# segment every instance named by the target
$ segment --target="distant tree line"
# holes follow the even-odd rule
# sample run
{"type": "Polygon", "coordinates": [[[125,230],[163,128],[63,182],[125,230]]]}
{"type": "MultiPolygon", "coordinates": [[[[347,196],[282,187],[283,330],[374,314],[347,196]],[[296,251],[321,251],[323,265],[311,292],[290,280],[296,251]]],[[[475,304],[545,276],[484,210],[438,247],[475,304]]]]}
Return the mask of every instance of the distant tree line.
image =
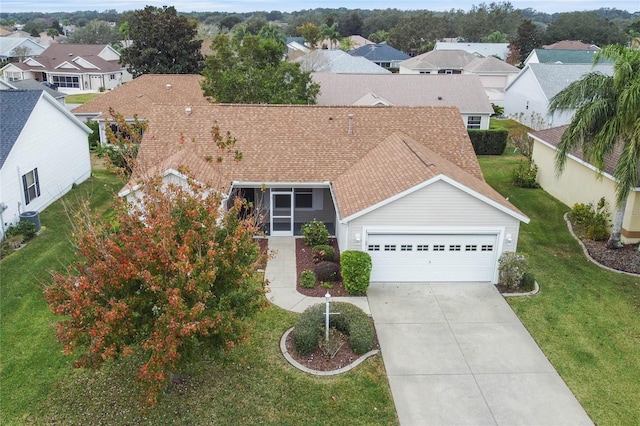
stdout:
{"type": "MultiPolygon", "coordinates": [[[[341,8],[337,9],[321,8],[291,12],[263,11],[248,13],[206,12],[177,13],[195,25],[197,39],[213,38],[220,34],[236,34],[237,39],[247,35],[257,35],[268,24],[278,29],[282,36],[301,36],[314,38],[311,42],[325,41],[316,47],[330,48],[350,35],[360,35],[376,42],[385,42],[413,56],[432,49],[436,41],[454,37],[466,42],[509,42],[513,48],[511,63],[519,63],[533,48],[567,39],[598,45],[633,43],[640,35],[640,12],[633,13],[613,8],[600,8],[599,10],[549,14],[530,9],[515,9],[509,1],[476,4],[468,11],[454,9],[444,12],[421,10],[404,11],[396,9],[373,10],[341,8]]],[[[0,12],[0,25],[10,25],[16,23],[25,24],[25,30],[34,35],[45,31],[53,37],[62,32],[62,25],[75,25],[75,31],[66,42],[81,43],[110,43],[120,49],[118,41],[129,38],[128,24],[135,16],[136,10],[119,13],[112,9],[102,12],[92,11],[63,12],[47,14],[36,12],[8,14],[0,12]]]]}

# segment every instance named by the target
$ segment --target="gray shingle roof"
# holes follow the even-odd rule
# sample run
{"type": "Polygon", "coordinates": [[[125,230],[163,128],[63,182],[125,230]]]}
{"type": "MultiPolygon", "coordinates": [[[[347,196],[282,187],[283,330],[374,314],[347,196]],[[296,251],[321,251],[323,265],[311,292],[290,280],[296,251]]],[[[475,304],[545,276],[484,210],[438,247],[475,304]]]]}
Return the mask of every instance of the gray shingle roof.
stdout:
{"type": "Polygon", "coordinates": [[[32,79],[24,79],[26,80],[13,81],[9,83],[12,86],[19,90],[43,90],[55,99],[65,98],[67,95],[63,93],[45,86],[40,82],[36,81],[32,79]]]}
{"type": "Polygon", "coordinates": [[[348,53],[352,56],[356,56],[363,57],[373,62],[382,62],[399,61],[408,59],[411,57],[403,52],[390,46],[385,43],[379,44],[367,44],[349,52],[348,53]]]}
{"type": "Polygon", "coordinates": [[[320,84],[321,88],[317,101],[319,105],[334,105],[338,106],[359,105],[375,105],[375,98],[382,98],[381,103],[402,106],[455,106],[463,113],[481,113],[492,114],[493,110],[480,80],[478,76],[473,74],[463,75],[428,75],[406,74],[386,74],[382,75],[313,73],[312,77],[314,81],[320,84]]]}
{"type": "Polygon", "coordinates": [[[535,49],[535,53],[540,63],[553,63],[576,64],[592,64],[597,50],[576,50],[554,49],[535,49]]]}
{"type": "Polygon", "coordinates": [[[303,71],[338,73],[356,73],[379,74],[387,74],[391,72],[364,58],[352,56],[340,50],[327,50],[319,49],[311,52],[297,59],[296,62],[300,63],[303,71]]]}
{"type": "Polygon", "coordinates": [[[609,76],[613,74],[613,65],[598,65],[594,67],[588,64],[558,64],[532,63],[526,66],[528,66],[534,74],[547,99],[550,99],[559,92],[565,88],[571,83],[581,78],[585,75],[593,71],[599,72],[609,76]]]}
{"type": "Polygon", "coordinates": [[[2,90],[0,93],[0,116],[3,118],[0,121],[0,168],[2,167],[31,114],[35,106],[42,95],[42,91],[2,90]]]}

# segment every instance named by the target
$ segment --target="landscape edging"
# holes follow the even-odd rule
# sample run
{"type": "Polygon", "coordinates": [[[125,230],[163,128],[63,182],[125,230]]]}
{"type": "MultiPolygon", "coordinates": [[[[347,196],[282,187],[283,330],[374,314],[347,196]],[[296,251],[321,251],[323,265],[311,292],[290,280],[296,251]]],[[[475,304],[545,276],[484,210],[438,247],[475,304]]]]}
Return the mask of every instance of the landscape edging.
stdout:
{"type": "Polygon", "coordinates": [[[286,347],[286,341],[289,334],[293,331],[294,327],[290,327],[283,335],[280,341],[280,349],[286,360],[292,365],[302,371],[311,374],[318,376],[329,376],[341,374],[349,371],[357,366],[368,358],[379,353],[379,350],[373,350],[364,354],[352,363],[346,366],[336,370],[326,371],[319,371],[308,368],[297,362],[289,353],[286,347]]]}
{"type": "Polygon", "coordinates": [[[623,274],[635,277],[640,277],[640,274],[623,271],[608,267],[600,263],[591,257],[586,247],[580,238],[574,233],[572,225],[568,217],[568,212],[563,215],[563,217],[568,227],[568,229],[573,238],[577,240],[581,247],[585,256],[589,261],[602,268],[615,273],[623,274]]]}

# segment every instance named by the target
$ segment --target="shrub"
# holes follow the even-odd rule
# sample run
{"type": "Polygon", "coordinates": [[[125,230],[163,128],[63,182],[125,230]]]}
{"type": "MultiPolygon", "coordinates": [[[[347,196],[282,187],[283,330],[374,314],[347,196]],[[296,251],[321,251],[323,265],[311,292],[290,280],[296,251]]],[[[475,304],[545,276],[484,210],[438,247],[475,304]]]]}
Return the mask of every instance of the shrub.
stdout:
{"type": "Polygon", "coordinates": [[[533,273],[528,271],[523,274],[521,281],[520,286],[520,288],[524,291],[530,291],[534,290],[535,286],[535,277],[533,273]]]}
{"type": "Polygon", "coordinates": [[[329,233],[324,223],[320,221],[314,220],[308,223],[303,224],[301,229],[303,236],[305,244],[310,247],[313,247],[321,245],[326,245],[328,241],[329,233]]]}
{"type": "Polygon", "coordinates": [[[504,252],[498,261],[499,279],[500,284],[507,286],[509,288],[519,288],[527,271],[527,259],[525,255],[513,252],[504,252]]]}
{"type": "Polygon", "coordinates": [[[586,237],[592,240],[599,241],[605,240],[609,237],[610,215],[606,200],[603,196],[595,206],[593,203],[586,204],[578,203],[574,205],[568,214],[569,219],[575,224],[585,228],[586,237]]]}
{"type": "Polygon", "coordinates": [[[36,228],[35,224],[29,221],[21,221],[16,224],[9,227],[6,231],[5,236],[9,237],[17,235],[22,235],[25,241],[32,239],[36,234],[36,228]]]}
{"type": "Polygon", "coordinates": [[[335,250],[332,246],[328,245],[320,245],[312,247],[312,254],[314,263],[318,263],[322,261],[332,261],[335,257],[335,250]]]}
{"type": "MultiPolygon", "coordinates": [[[[343,302],[335,302],[330,305],[331,311],[339,314],[330,316],[330,327],[334,327],[339,331],[349,336],[349,342],[355,354],[364,354],[373,347],[374,329],[367,315],[359,308],[349,303],[343,302]]],[[[306,355],[314,351],[318,346],[319,341],[324,338],[323,334],[325,319],[324,315],[325,309],[325,304],[316,304],[306,309],[299,317],[292,332],[292,338],[296,351],[302,355],[306,355]]]]}
{"type": "Polygon", "coordinates": [[[492,103],[492,108],[494,112],[494,114],[492,115],[503,116],[504,114],[505,108],[496,104],[492,103]]]}
{"type": "Polygon", "coordinates": [[[324,308],[323,304],[316,304],[306,309],[299,317],[291,334],[296,351],[302,355],[306,355],[312,352],[317,348],[318,342],[323,330],[324,320],[323,316],[324,308]]]}
{"type": "Polygon", "coordinates": [[[504,130],[467,130],[476,155],[502,155],[507,145],[508,131],[504,130]]]}
{"type": "Polygon", "coordinates": [[[340,259],[342,271],[343,281],[345,288],[350,294],[358,295],[359,294],[365,294],[369,286],[372,263],[370,255],[366,252],[351,250],[343,252],[340,259]]]}
{"type": "Polygon", "coordinates": [[[324,282],[326,281],[331,282],[337,282],[340,278],[340,267],[337,263],[328,261],[323,261],[314,266],[314,271],[316,276],[318,280],[324,282]]]}
{"type": "Polygon", "coordinates": [[[538,188],[537,176],[538,168],[532,160],[527,162],[521,162],[518,168],[512,172],[512,176],[511,183],[516,186],[523,188],[538,188]]]}
{"type": "Polygon", "coordinates": [[[314,272],[310,270],[306,270],[301,273],[300,283],[302,287],[309,288],[314,288],[316,284],[316,276],[314,272]]]}

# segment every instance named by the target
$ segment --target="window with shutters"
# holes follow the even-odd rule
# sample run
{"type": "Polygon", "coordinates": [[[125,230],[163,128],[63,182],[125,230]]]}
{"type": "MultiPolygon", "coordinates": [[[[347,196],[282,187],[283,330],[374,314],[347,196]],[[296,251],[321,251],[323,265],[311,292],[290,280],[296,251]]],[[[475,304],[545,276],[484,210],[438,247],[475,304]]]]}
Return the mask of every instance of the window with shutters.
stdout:
{"type": "Polygon", "coordinates": [[[31,201],[40,196],[40,188],[37,167],[31,171],[27,173],[22,176],[23,188],[25,200],[25,204],[28,205],[31,201]]]}

